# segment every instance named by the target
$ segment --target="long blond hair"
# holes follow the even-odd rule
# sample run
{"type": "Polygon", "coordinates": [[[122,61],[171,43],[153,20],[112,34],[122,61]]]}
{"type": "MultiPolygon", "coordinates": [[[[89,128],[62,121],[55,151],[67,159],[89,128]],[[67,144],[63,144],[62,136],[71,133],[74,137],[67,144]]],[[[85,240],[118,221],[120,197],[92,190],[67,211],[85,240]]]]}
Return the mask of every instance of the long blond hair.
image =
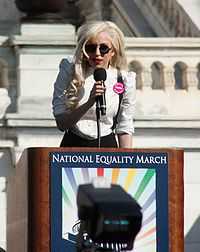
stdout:
{"type": "Polygon", "coordinates": [[[112,41],[111,41],[113,48],[114,52],[114,56],[112,57],[110,62],[110,66],[120,70],[123,69],[127,69],[127,62],[125,54],[124,40],[124,36],[121,30],[117,26],[117,25],[110,21],[96,21],[94,22],[90,22],[86,23],[79,28],[77,32],[77,45],[75,50],[74,59],[74,70],[73,68],[74,74],[72,80],[66,93],[67,97],[67,106],[71,108],[76,107],[80,99],[80,89],[83,87],[85,78],[87,71],[90,67],[87,60],[86,61],[87,55],[85,51],[85,46],[88,41],[92,38],[96,37],[100,32],[105,32],[111,37],[112,41]]]}

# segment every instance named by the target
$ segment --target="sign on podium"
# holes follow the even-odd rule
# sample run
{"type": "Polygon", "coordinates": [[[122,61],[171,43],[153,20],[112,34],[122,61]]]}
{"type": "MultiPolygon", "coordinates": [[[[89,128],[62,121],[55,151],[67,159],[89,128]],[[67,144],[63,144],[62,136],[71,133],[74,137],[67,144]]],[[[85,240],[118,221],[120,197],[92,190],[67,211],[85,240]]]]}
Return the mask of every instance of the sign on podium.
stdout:
{"type": "Polygon", "coordinates": [[[130,195],[135,199],[142,208],[143,217],[142,226],[134,242],[134,252],[182,252],[184,243],[183,230],[183,151],[176,149],[134,149],[82,148],[31,148],[24,151],[20,160],[17,165],[15,174],[10,178],[8,186],[8,252],[52,252],[59,251],[76,252],[77,236],[79,231],[78,226],[78,216],[76,196],[79,185],[92,183],[95,178],[102,177],[110,184],[119,185],[130,195]]]}

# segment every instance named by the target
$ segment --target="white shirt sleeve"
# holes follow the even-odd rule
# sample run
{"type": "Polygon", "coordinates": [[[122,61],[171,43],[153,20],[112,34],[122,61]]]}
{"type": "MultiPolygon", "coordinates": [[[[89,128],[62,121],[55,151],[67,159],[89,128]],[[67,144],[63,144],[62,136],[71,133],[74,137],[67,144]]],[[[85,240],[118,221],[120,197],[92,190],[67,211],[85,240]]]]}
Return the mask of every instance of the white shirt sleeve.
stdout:
{"type": "Polygon", "coordinates": [[[136,74],[133,72],[123,73],[122,71],[122,75],[125,87],[125,92],[124,92],[122,100],[118,118],[118,122],[116,126],[116,134],[125,133],[132,135],[134,132],[134,120],[133,122],[135,109],[136,97],[136,79],[135,81],[136,74]]]}
{"type": "Polygon", "coordinates": [[[70,82],[72,79],[73,63],[71,62],[67,59],[62,59],[62,60],[59,66],[59,72],[57,76],[56,80],[54,84],[54,89],[52,103],[52,107],[54,116],[61,114],[65,112],[66,112],[66,97],[64,93],[64,90],[69,86],[70,82]]]}

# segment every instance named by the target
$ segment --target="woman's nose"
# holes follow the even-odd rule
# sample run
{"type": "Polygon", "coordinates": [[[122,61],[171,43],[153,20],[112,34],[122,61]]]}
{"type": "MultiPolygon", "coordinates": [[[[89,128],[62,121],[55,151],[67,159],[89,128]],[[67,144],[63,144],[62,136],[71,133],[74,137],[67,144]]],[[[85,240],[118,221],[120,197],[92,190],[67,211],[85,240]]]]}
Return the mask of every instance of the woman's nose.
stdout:
{"type": "Polygon", "coordinates": [[[100,47],[98,45],[96,48],[96,55],[101,55],[100,51],[100,47]]]}

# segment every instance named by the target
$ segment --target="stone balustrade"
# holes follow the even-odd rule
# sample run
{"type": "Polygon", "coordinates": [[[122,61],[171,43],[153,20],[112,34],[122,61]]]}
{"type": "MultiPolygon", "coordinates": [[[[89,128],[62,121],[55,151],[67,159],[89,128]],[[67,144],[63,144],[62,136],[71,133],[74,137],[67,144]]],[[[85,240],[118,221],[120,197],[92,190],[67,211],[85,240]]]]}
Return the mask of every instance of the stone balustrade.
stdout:
{"type": "Polygon", "coordinates": [[[188,91],[193,90],[200,90],[200,57],[199,59],[200,53],[200,39],[194,38],[147,38],[127,38],[126,41],[128,58],[129,68],[137,73],[137,89],[143,89],[148,88],[160,90],[175,89],[179,89],[188,91]]]}
{"type": "MultiPolygon", "coordinates": [[[[151,116],[164,117],[199,118],[200,116],[199,110],[200,104],[200,38],[134,38],[126,37],[126,48],[128,59],[129,69],[136,72],[137,92],[137,102],[136,117],[147,117],[151,116]]],[[[68,55],[72,55],[75,47],[75,35],[69,42],[62,34],[46,36],[33,35],[26,32],[26,34],[18,35],[12,38],[10,46],[15,46],[17,61],[19,65],[15,67],[18,71],[17,85],[16,90],[20,90],[17,99],[18,108],[17,113],[26,115],[30,117],[30,107],[33,114],[38,117],[41,113],[45,114],[45,118],[52,118],[51,105],[51,99],[53,91],[53,83],[56,77],[60,60],[68,55]],[[40,89],[41,85],[46,88],[40,89]],[[42,105],[44,109],[39,109],[42,105]],[[57,46],[55,54],[55,46],[57,46]]],[[[6,68],[0,68],[1,71],[6,68]]]]}
{"type": "Polygon", "coordinates": [[[200,104],[200,39],[196,38],[133,38],[126,38],[126,47],[128,58],[129,69],[135,71],[137,75],[136,79],[137,83],[137,116],[164,117],[199,118],[200,116],[199,108],[200,104]]]}
{"type": "MultiPolygon", "coordinates": [[[[137,84],[135,124],[136,130],[134,137],[134,147],[145,148],[172,147],[185,148],[185,157],[186,162],[184,167],[186,176],[185,219],[185,231],[191,230],[194,222],[199,215],[199,206],[195,192],[199,192],[199,157],[200,143],[199,139],[200,117],[200,38],[125,38],[129,69],[135,71],[137,84]]],[[[16,92],[16,110],[5,114],[5,118],[0,125],[0,145],[2,149],[0,153],[0,166],[5,168],[0,170],[0,177],[4,177],[0,182],[0,216],[2,220],[0,246],[6,249],[6,206],[5,191],[7,171],[13,167],[11,151],[14,147],[14,160],[17,160],[24,148],[47,146],[59,146],[63,134],[58,131],[52,114],[51,105],[53,90],[53,85],[59,69],[59,63],[61,59],[73,54],[75,46],[75,29],[71,26],[59,25],[27,24],[21,26],[21,34],[8,38],[0,36],[0,89],[3,88],[3,95],[7,95],[4,87],[12,85],[16,92]]],[[[192,244],[186,241],[188,247],[194,245],[199,247],[199,237],[196,233],[192,244]]],[[[200,251],[198,249],[189,251],[200,251]]]]}

